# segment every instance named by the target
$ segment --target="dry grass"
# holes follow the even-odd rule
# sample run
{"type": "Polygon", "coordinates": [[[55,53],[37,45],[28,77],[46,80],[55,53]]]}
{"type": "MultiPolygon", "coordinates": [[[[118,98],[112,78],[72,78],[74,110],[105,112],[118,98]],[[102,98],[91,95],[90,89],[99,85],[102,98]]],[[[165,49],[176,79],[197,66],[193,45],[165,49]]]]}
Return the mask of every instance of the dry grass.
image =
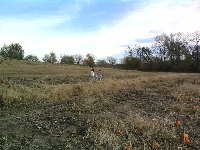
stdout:
{"type": "Polygon", "coordinates": [[[200,112],[199,106],[200,102],[200,74],[172,73],[145,72],[133,71],[125,71],[117,69],[105,68],[101,68],[103,75],[103,81],[90,82],[90,72],[91,68],[78,66],[71,66],[55,64],[48,64],[19,61],[14,60],[12,61],[4,61],[0,67],[0,79],[5,81],[5,83],[0,83],[0,106],[1,110],[0,121],[0,149],[108,149],[119,150],[129,146],[132,149],[165,149],[169,150],[174,149],[200,149],[200,144],[199,140],[200,130],[199,128],[200,112]],[[180,142],[180,135],[184,132],[189,135],[190,143],[188,144],[180,142]],[[182,123],[179,127],[174,124],[177,119],[182,123]]]}

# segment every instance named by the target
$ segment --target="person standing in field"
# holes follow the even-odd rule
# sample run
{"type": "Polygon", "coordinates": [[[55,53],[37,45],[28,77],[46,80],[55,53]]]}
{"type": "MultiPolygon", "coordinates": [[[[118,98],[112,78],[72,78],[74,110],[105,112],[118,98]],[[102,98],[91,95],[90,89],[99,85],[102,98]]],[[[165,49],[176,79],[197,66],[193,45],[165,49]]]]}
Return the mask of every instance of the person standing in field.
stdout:
{"type": "Polygon", "coordinates": [[[102,80],[102,77],[101,70],[99,70],[98,75],[98,80],[102,80]]]}
{"type": "Polygon", "coordinates": [[[94,69],[92,69],[91,72],[91,80],[94,81],[95,80],[95,76],[94,69]]]}

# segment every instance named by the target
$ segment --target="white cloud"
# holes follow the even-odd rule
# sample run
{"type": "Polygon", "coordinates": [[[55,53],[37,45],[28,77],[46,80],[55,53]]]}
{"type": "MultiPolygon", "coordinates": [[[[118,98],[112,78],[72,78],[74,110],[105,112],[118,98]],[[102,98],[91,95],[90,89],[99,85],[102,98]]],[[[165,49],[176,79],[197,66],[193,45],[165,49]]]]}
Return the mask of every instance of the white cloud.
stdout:
{"type": "MultiPolygon", "coordinates": [[[[108,46],[115,45],[115,46],[120,45],[129,45],[134,44],[136,39],[143,39],[152,38],[162,33],[162,32],[169,33],[183,32],[185,33],[189,32],[193,32],[199,29],[200,20],[196,18],[200,18],[200,9],[197,7],[200,6],[200,1],[184,1],[186,2],[180,1],[174,4],[174,1],[163,1],[159,2],[155,1],[158,3],[152,3],[146,6],[140,8],[136,11],[131,12],[128,16],[121,20],[112,27],[104,28],[100,31],[102,38],[106,42],[108,46]]],[[[123,50],[119,48],[115,48],[112,53],[121,51],[123,50]]],[[[148,44],[146,43],[139,43],[142,44],[148,44]]]]}
{"type": "MultiPolygon", "coordinates": [[[[94,52],[94,54],[98,54],[98,56],[102,56],[115,54],[123,51],[123,47],[117,47],[120,45],[128,45],[137,44],[136,39],[141,39],[152,38],[164,32],[168,33],[185,32],[185,33],[189,32],[193,32],[199,29],[200,20],[196,19],[200,17],[200,11],[198,7],[196,7],[200,5],[200,2],[196,1],[187,1],[187,6],[182,3],[171,3],[174,1],[162,1],[159,3],[152,3],[146,6],[140,8],[136,11],[131,12],[128,16],[123,19],[118,21],[114,26],[110,27],[102,27],[99,31],[94,34],[96,35],[90,39],[93,39],[90,45],[94,47],[97,51],[94,52]]],[[[150,43],[138,43],[142,45],[150,46],[150,43]]]]}
{"type": "MultiPolygon", "coordinates": [[[[2,23],[1,28],[0,41],[3,41],[5,43],[13,43],[17,42],[21,44],[25,50],[26,54],[33,54],[37,55],[40,59],[47,53],[54,51],[58,56],[61,54],[83,54],[90,53],[94,54],[97,58],[109,56],[122,52],[125,48],[119,46],[124,45],[130,45],[137,44],[136,39],[143,39],[152,38],[159,34],[163,32],[167,33],[182,32],[186,33],[189,32],[193,32],[199,29],[200,20],[197,18],[200,18],[200,1],[189,0],[172,2],[172,0],[168,1],[160,1],[150,1],[145,4],[139,5],[138,9],[131,12],[124,18],[115,22],[110,26],[106,26],[102,25],[97,31],[84,34],[82,33],[73,35],[68,33],[64,34],[54,34],[47,29],[54,26],[59,25],[66,21],[70,21],[71,17],[65,14],[64,16],[39,19],[27,22],[22,21],[6,22],[6,20],[2,23]]],[[[80,12],[81,7],[77,2],[76,8],[77,12],[80,12]]],[[[141,43],[139,44],[149,46],[148,43],[141,43]]],[[[64,7],[61,9],[64,14],[64,7]]]]}

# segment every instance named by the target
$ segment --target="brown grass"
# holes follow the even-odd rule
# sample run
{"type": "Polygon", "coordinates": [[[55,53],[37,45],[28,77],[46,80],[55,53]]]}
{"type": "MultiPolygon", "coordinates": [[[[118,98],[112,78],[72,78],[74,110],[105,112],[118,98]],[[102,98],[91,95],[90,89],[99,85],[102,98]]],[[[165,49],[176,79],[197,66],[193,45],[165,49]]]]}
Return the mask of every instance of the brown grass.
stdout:
{"type": "MultiPolygon", "coordinates": [[[[4,61],[0,66],[0,79],[7,81],[4,83],[0,83],[0,106],[2,113],[0,117],[0,149],[18,148],[37,149],[111,149],[118,150],[127,148],[134,149],[200,149],[199,136],[200,131],[199,127],[200,111],[199,107],[200,101],[200,74],[146,72],[121,70],[110,68],[101,68],[103,76],[103,81],[90,82],[90,72],[91,68],[80,66],[72,66],[56,64],[48,64],[14,60],[12,61],[4,61]],[[190,143],[188,144],[180,142],[180,138],[183,131],[189,135],[190,143]],[[176,120],[181,122],[180,126],[175,125],[176,120]]],[[[100,68],[93,68],[97,70],[100,68]]]]}

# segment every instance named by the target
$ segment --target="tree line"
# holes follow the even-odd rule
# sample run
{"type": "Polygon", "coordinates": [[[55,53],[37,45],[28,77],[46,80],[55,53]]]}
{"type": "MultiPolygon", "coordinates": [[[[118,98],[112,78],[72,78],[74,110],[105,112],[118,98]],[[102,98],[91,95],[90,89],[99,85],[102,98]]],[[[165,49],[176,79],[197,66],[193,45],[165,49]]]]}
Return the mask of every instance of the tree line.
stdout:
{"type": "MultiPolygon", "coordinates": [[[[60,56],[59,60],[54,52],[50,52],[49,54],[45,54],[41,61],[48,63],[73,64],[90,66],[91,67],[97,66],[104,67],[109,67],[113,66],[122,68],[123,69],[134,69],[146,71],[163,71],[186,72],[200,72],[200,47],[199,43],[200,39],[200,31],[194,31],[196,32],[184,34],[179,32],[175,33],[168,34],[164,33],[157,35],[154,39],[154,44],[150,47],[143,47],[139,45],[129,46],[125,49],[125,53],[124,58],[122,58],[120,63],[117,64],[117,59],[108,55],[107,59],[96,60],[93,54],[87,54],[84,58],[81,54],[73,55],[66,55],[64,54],[60,56]]],[[[24,58],[24,51],[21,45],[17,43],[13,44],[8,45],[4,44],[4,45],[0,50],[0,55],[5,58],[16,59],[20,60],[24,59],[30,61],[39,61],[38,57],[34,55],[29,55],[24,58]]]]}
{"type": "MultiPolygon", "coordinates": [[[[48,53],[50,54],[45,54],[43,58],[42,59],[43,62],[48,63],[54,64],[55,63],[66,64],[73,65],[71,64],[83,65],[93,67],[98,66],[103,67],[107,67],[113,65],[115,65],[117,60],[114,58],[110,56],[105,60],[96,60],[94,55],[89,53],[85,56],[85,58],[80,54],[72,55],[68,55],[64,54],[60,55],[60,58],[57,57],[56,53],[52,52],[48,53]]],[[[0,50],[0,56],[4,58],[4,59],[8,59],[13,60],[11,59],[24,60],[38,62],[40,61],[36,55],[31,54],[24,57],[24,50],[20,44],[18,43],[13,43],[9,45],[4,44],[2,48],[0,50]]],[[[2,60],[1,58],[0,63],[2,63],[3,59],[2,60]]]]}
{"type": "Polygon", "coordinates": [[[141,47],[140,45],[136,45],[132,47],[128,47],[125,51],[125,56],[123,61],[124,61],[121,66],[124,68],[129,69],[135,69],[149,71],[163,71],[186,72],[200,72],[200,47],[199,43],[200,39],[200,31],[194,31],[196,32],[186,34],[180,33],[176,33],[167,35],[166,33],[163,33],[155,37],[155,39],[154,44],[150,47],[141,47]]]}

